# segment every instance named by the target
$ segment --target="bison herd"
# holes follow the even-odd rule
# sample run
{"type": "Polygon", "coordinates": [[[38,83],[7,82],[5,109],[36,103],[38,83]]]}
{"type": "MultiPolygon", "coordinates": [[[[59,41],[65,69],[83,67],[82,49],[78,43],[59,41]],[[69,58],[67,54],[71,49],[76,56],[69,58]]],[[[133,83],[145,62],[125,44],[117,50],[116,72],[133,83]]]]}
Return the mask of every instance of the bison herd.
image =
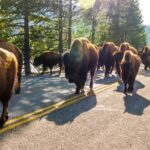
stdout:
{"type": "MultiPolygon", "coordinates": [[[[147,45],[140,51],[138,51],[127,42],[121,43],[120,47],[116,45],[112,42],[108,42],[104,43],[102,47],[98,47],[90,42],[88,39],[82,37],[74,40],[71,46],[70,51],[67,51],[61,54],[54,52],[45,52],[39,56],[35,57],[33,65],[37,67],[37,66],[41,65],[43,66],[42,75],[48,66],[50,70],[50,75],[52,74],[52,70],[54,66],[59,65],[59,76],[63,67],[65,71],[65,77],[70,83],[74,83],[76,85],[76,89],[75,93],[78,94],[84,92],[84,87],[87,77],[88,71],[90,74],[90,88],[92,91],[93,85],[93,78],[97,67],[97,71],[102,66],[105,71],[105,77],[112,73],[112,72],[115,67],[115,72],[119,75],[122,80],[124,84],[124,93],[129,93],[133,92],[133,88],[134,82],[138,72],[141,62],[145,65],[144,69],[150,68],[150,49],[147,45]]],[[[12,44],[0,39],[0,100],[2,104],[3,108],[2,113],[0,120],[0,127],[3,127],[3,125],[8,119],[8,109],[9,101],[13,92],[20,93],[21,87],[21,73],[23,61],[23,57],[22,53],[19,48],[12,44]]]]}

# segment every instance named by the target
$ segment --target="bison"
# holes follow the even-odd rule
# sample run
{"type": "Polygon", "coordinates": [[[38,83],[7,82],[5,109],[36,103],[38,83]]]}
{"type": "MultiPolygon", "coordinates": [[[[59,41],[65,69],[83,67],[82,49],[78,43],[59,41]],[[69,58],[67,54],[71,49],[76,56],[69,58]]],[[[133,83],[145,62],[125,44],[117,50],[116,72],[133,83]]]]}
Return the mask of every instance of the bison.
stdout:
{"type": "Polygon", "coordinates": [[[3,108],[2,114],[0,120],[0,127],[3,127],[3,125],[8,119],[8,107],[10,99],[12,95],[13,89],[16,89],[18,83],[17,76],[18,68],[18,64],[16,58],[14,54],[10,52],[5,50],[5,49],[0,48],[0,100],[2,104],[3,108]]]}
{"type": "Polygon", "coordinates": [[[116,69],[116,73],[119,74],[120,77],[120,64],[125,52],[125,51],[129,50],[133,52],[134,54],[138,55],[138,54],[137,50],[128,43],[127,42],[123,42],[120,46],[119,51],[115,52],[113,58],[114,64],[116,69]]]}
{"type": "Polygon", "coordinates": [[[141,60],[139,56],[134,54],[134,53],[129,50],[125,52],[123,58],[121,62],[120,69],[121,78],[124,83],[125,87],[124,89],[124,93],[131,92],[133,92],[133,88],[134,82],[138,72],[140,66],[141,60]]]}
{"type": "Polygon", "coordinates": [[[127,42],[123,42],[120,46],[120,49],[119,50],[124,53],[126,50],[130,50],[131,51],[135,54],[138,55],[138,54],[137,50],[133,47],[127,42]]]}
{"type": "Polygon", "coordinates": [[[106,76],[110,73],[112,72],[114,65],[113,59],[113,55],[117,50],[118,52],[118,47],[112,42],[108,42],[104,43],[102,48],[100,52],[99,50],[99,60],[98,64],[99,66],[104,65],[106,70],[105,71],[105,76],[106,76]]]}
{"type": "Polygon", "coordinates": [[[145,46],[141,53],[141,58],[142,62],[144,65],[144,69],[147,70],[148,66],[150,69],[150,48],[147,46],[145,46]]]}
{"type": "Polygon", "coordinates": [[[15,57],[16,56],[18,64],[18,74],[17,72],[18,80],[18,87],[16,89],[15,93],[18,94],[20,93],[21,87],[21,76],[23,61],[23,55],[20,49],[14,45],[8,42],[4,42],[6,41],[0,39],[0,48],[2,48],[10,52],[14,53],[15,57]]]}
{"type": "Polygon", "coordinates": [[[55,52],[45,52],[39,56],[36,56],[34,60],[33,65],[36,66],[43,65],[43,69],[42,74],[44,74],[44,72],[48,66],[50,69],[50,75],[52,75],[52,70],[53,66],[57,65],[58,64],[60,69],[59,71],[59,75],[60,75],[62,67],[62,58],[61,54],[59,54],[55,52]]]}
{"type": "Polygon", "coordinates": [[[90,81],[90,87],[92,90],[93,86],[93,79],[98,60],[98,52],[96,48],[90,41],[85,38],[78,38],[74,40],[71,46],[71,48],[70,52],[66,52],[63,57],[63,59],[65,70],[65,76],[68,80],[69,82],[77,84],[76,85],[76,92],[74,93],[79,94],[82,90],[84,93],[84,87],[87,77],[88,72],[90,71],[91,80],[90,81]]]}

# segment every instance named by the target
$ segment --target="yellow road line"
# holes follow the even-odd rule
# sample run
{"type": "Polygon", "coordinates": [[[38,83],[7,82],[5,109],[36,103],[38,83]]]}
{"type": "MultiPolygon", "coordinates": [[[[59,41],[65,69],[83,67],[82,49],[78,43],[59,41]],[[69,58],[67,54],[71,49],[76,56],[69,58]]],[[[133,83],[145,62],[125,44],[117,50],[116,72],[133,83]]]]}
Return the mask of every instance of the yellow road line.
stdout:
{"type": "Polygon", "coordinates": [[[117,82],[117,81],[113,82],[112,82],[101,88],[100,87],[93,90],[95,91],[91,92],[87,95],[82,94],[80,95],[74,96],[72,97],[54,104],[37,110],[33,112],[26,114],[22,116],[20,116],[8,121],[2,129],[0,129],[0,133],[3,133],[16,127],[29,122],[45,115],[50,113],[51,112],[55,111],[70,105],[82,100],[83,100],[88,97],[94,94],[95,94],[99,93],[111,87],[116,86],[117,82]]]}
{"type": "MultiPolygon", "coordinates": [[[[59,105],[67,101],[71,101],[72,100],[80,97],[84,95],[85,94],[79,94],[81,95],[76,95],[69,98],[65,100],[63,100],[61,101],[50,105],[42,108],[39,108],[39,109],[26,114],[21,116],[19,116],[7,121],[5,124],[5,126],[7,126],[18,121],[31,116],[38,113],[42,113],[42,112],[47,110],[48,109],[53,108],[51,107],[55,107],[55,105],[59,105]]],[[[101,88],[103,88],[112,84],[118,81],[114,81],[109,83],[103,87],[101,88]]],[[[97,87],[93,90],[102,89],[99,87],[97,87]]]]}
{"type": "Polygon", "coordinates": [[[26,118],[38,113],[40,113],[46,110],[51,108],[57,104],[57,103],[60,104],[58,103],[63,103],[65,101],[69,101],[82,96],[84,94],[80,95],[74,96],[65,100],[63,100],[61,101],[50,105],[39,109],[29,113],[25,114],[26,115],[16,117],[6,122],[5,126],[7,126],[13,123],[18,121],[18,120],[26,118]]]}

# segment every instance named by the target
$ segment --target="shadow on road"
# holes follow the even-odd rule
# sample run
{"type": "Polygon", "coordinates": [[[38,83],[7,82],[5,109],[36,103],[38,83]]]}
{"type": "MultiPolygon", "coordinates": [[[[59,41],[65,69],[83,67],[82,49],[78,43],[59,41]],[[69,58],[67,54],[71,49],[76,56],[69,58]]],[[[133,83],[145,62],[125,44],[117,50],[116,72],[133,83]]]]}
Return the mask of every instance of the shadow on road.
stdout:
{"type": "MultiPolygon", "coordinates": [[[[144,85],[139,81],[135,80],[134,85],[134,91],[133,89],[134,93],[138,92],[136,91],[145,87],[145,85],[144,85]]],[[[118,85],[116,90],[115,91],[123,93],[124,91],[124,83],[122,82],[121,81],[119,85],[118,85]]]]}
{"type": "MultiPolygon", "coordinates": [[[[75,90],[75,85],[73,84],[68,84],[67,80],[64,79],[64,77],[58,77],[57,74],[55,74],[50,77],[49,73],[45,75],[32,76],[24,77],[24,79],[22,81],[22,87],[21,94],[17,95],[14,95],[11,101],[10,102],[10,108],[9,106],[10,116],[11,118],[14,117],[33,111],[42,107],[44,107],[57,102],[61,100],[65,99],[73,95],[73,94],[75,90]]],[[[1,108],[0,106],[0,110],[1,112],[1,108]]]]}
{"type": "MultiPolygon", "coordinates": [[[[127,112],[134,115],[138,115],[139,116],[143,114],[145,108],[149,106],[150,105],[150,101],[142,96],[138,94],[137,93],[138,90],[143,88],[146,86],[144,85],[139,81],[136,80],[134,86],[134,90],[133,94],[128,94],[130,95],[126,94],[123,98],[124,99],[125,111],[124,110],[125,114],[127,112]]],[[[122,82],[117,88],[117,90],[115,91],[122,92],[123,94],[124,89],[124,85],[122,82]]]]}
{"type": "Polygon", "coordinates": [[[146,77],[150,77],[150,70],[149,69],[145,71],[144,69],[140,69],[138,74],[142,75],[146,77]]]}
{"type": "Polygon", "coordinates": [[[87,99],[74,104],[59,110],[52,113],[47,116],[47,120],[52,121],[56,122],[54,123],[58,125],[63,125],[67,123],[72,123],[75,119],[77,117],[81,114],[86,112],[90,110],[95,107],[97,103],[96,97],[95,93],[93,96],[87,99]]]}
{"type": "Polygon", "coordinates": [[[115,73],[114,75],[114,71],[113,74],[109,74],[109,75],[105,77],[103,72],[97,71],[97,75],[95,76],[97,76],[95,82],[97,84],[109,84],[111,82],[119,79],[119,75],[118,77],[115,73]],[[99,72],[100,72],[100,73],[99,74],[99,72]]]}
{"type": "Polygon", "coordinates": [[[135,93],[132,94],[134,95],[126,95],[124,98],[125,112],[124,110],[125,114],[127,112],[134,115],[138,115],[139,116],[143,114],[145,108],[149,106],[150,105],[150,101],[147,99],[135,93]]]}

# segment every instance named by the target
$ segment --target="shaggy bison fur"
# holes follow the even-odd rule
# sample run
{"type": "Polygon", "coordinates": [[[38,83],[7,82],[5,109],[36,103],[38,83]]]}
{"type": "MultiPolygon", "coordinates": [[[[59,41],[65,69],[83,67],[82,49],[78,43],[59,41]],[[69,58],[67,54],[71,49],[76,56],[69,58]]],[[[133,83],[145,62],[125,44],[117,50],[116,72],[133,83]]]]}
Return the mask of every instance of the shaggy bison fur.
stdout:
{"type": "Polygon", "coordinates": [[[91,90],[93,87],[93,79],[98,60],[98,52],[95,46],[90,41],[85,38],[78,38],[74,40],[71,46],[71,48],[70,52],[66,52],[63,57],[64,64],[65,70],[65,77],[71,82],[76,84],[76,92],[74,93],[78,94],[82,91],[83,91],[84,87],[87,77],[89,71],[91,76],[90,85],[91,90]]]}
{"type": "Polygon", "coordinates": [[[141,61],[139,56],[134,54],[129,50],[125,52],[122,60],[121,63],[120,67],[121,71],[120,74],[121,72],[121,78],[124,83],[125,87],[124,89],[124,93],[131,92],[133,92],[133,88],[134,82],[138,72],[140,65],[141,61]]]}
{"type": "Polygon", "coordinates": [[[10,52],[14,53],[15,57],[16,56],[18,64],[18,70],[17,74],[18,78],[18,87],[16,89],[15,93],[18,94],[20,93],[21,87],[21,76],[23,61],[23,55],[20,49],[14,45],[8,42],[4,42],[6,41],[0,39],[0,48],[2,48],[10,52]]]}
{"type": "Polygon", "coordinates": [[[0,49],[0,100],[2,104],[3,108],[2,113],[0,120],[0,127],[3,127],[3,125],[8,119],[8,107],[10,99],[12,95],[13,89],[16,89],[16,87],[18,83],[17,76],[17,72],[18,66],[16,58],[14,54],[1,48],[0,49]]]}

